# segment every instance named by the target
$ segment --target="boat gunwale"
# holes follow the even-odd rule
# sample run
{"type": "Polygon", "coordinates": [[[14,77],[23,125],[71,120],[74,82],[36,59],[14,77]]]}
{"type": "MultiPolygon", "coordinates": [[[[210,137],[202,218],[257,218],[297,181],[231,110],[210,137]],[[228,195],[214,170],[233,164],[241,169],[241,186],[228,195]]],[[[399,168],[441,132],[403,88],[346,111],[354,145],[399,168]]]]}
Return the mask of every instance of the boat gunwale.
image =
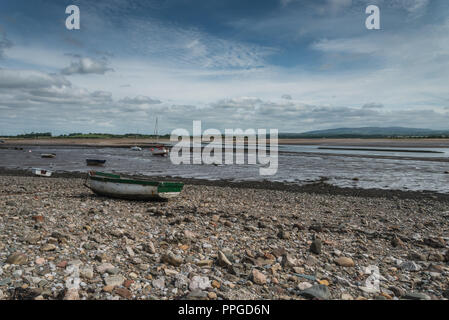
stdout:
{"type": "Polygon", "coordinates": [[[89,173],[89,174],[89,178],[93,180],[105,182],[121,183],[126,184],[133,184],[151,186],[155,186],[163,188],[180,188],[180,192],[185,184],[180,182],[163,182],[151,181],[141,180],[137,179],[123,178],[118,175],[99,172],[89,173]]]}

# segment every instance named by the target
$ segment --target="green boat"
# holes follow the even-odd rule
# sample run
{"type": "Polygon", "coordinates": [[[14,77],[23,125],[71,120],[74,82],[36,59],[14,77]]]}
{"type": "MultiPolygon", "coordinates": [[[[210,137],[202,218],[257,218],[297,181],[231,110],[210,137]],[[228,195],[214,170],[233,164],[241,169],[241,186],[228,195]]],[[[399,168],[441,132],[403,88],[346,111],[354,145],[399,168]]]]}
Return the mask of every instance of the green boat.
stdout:
{"type": "Polygon", "coordinates": [[[95,193],[99,195],[117,198],[137,200],[166,199],[174,198],[180,194],[185,184],[176,182],[161,182],[123,177],[119,175],[107,173],[91,171],[88,175],[86,186],[90,188],[95,193]]]}

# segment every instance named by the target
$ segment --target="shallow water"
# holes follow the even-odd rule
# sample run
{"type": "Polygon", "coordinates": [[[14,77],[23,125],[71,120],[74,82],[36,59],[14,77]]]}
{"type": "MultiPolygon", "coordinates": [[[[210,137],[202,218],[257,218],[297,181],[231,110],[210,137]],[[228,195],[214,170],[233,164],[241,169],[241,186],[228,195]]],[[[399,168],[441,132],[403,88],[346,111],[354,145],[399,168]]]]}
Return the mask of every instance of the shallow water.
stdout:
{"type": "Polygon", "coordinates": [[[449,174],[444,174],[449,168],[449,162],[432,161],[432,157],[444,158],[449,157],[448,149],[425,149],[445,152],[441,154],[433,154],[381,152],[337,150],[321,150],[314,146],[280,146],[278,151],[287,151],[279,154],[279,162],[277,174],[273,176],[259,176],[259,165],[197,165],[189,164],[175,165],[171,163],[170,158],[154,157],[148,149],[139,152],[124,148],[47,147],[29,146],[22,150],[0,149],[0,167],[12,169],[17,168],[21,169],[42,168],[56,171],[85,172],[92,170],[152,176],[166,176],[214,180],[227,179],[238,181],[257,181],[264,180],[302,184],[318,180],[322,177],[326,177],[331,184],[342,187],[376,188],[400,190],[428,190],[440,192],[449,192],[449,174]],[[85,162],[87,158],[107,159],[106,167],[87,167],[85,162]],[[56,159],[44,159],[40,157],[40,153],[57,153],[56,159]],[[395,159],[381,159],[364,157],[378,155],[399,156],[395,159]],[[399,158],[400,156],[430,158],[426,161],[399,158]],[[330,153],[345,154],[345,156],[328,155],[330,153]],[[359,178],[358,182],[352,179],[359,178]]]}

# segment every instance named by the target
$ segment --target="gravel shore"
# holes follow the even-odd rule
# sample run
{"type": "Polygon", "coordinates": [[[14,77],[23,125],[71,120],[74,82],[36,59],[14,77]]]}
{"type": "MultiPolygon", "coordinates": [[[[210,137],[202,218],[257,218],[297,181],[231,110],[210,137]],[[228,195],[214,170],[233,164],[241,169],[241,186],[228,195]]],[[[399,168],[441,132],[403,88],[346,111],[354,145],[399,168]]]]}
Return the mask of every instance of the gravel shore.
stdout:
{"type": "Polygon", "coordinates": [[[222,185],[186,185],[180,197],[166,202],[145,202],[118,200],[96,196],[83,185],[84,180],[77,178],[45,178],[5,175],[0,178],[0,299],[280,299],[449,299],[449,201],[444,197],[399,197],[367,196],[245,187],[238,188],[222,185]]]}

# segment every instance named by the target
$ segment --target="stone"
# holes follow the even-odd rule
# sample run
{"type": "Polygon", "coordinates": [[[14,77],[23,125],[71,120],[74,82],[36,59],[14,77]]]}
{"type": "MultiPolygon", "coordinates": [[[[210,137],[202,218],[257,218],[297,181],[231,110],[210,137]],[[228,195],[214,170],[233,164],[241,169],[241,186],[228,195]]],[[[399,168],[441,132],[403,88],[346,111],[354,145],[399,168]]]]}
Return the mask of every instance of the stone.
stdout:
{"type": "Polygon", "coordinates": [[[401,296],[405,295],[405,290],[404,290],[401,288],[395,286],[391,286],[390,285],[389,290],[391,290],[396,297],[403,297],[401,296]]]}
{"type": "Polygon", "coordinates": [[[218,299],[217,298],[217,294],[214,292],[208,292],[208,298],[212,300],[218,299]]]}
{"type": "Polygon", "coordinates": [[[204,291],[200,290],[193,290],[187,294],[186,299],[191,300],[206,300],[208,297],[208,293],[204,291]]]}
{"type": "Polygon", "coordinates": [[[292,268],[296,266],[297,264],[297,260],[293,258],[293,257],[288,254],[284,254],[282,257],[281,264],[284,268],[292,268]]]}
{"type": "Polygon", "coordinates": [[[422,268],[419,265],[412,261],[406,261],[401,264],[400,265],[399,267],[403,270],[407,271],[411,271],[416,272],[414,271],[418,271],[422,268]]]}
{"type": "Polygon", "coordinates": [[[232,264],[226,256],[222,251],[218,251],[218,263],[219,265],[224,267],[231,266],[232,264]]]}
{"type": "Polygon", "coordinates": [[[65,294],[63,300],[79,300],[79,294],[77,289],[68,289],[65,294]]]}
{"type": "Polygon", "coordinates": [[[220,282],[216,280],[212,280],[211,285],[214,289],[215,288],[219,289],[221,286],[220,282]]]}
{"type": "Polygon", "coordinates": [[[355,265],[354,261],[351,258],[347,257],[340,257],[334,260],[334,262],[338,265],[344,267],[354,267],[355,265]]]}
{"type": "Polygon", "coordinates": [[[94,273],[93,268],[89,266],[85,266],[80,269],[80,276],[83,278],[88,279],[92,279],[94,277],[94,273]]]}
{"type": "Polygon", "coordinates": [[[256,269],[253,269],[252,274],[252,279],[255,284],[263,285],[267,283],[267,280],[265,275],[256,269]]]}
{"type": "Polygon", "coordinates": [[[110,263],[104,263],[96,267],[98,273],[103,274],[109,270],[115,269],[114,268],[114,266],[110,263]]]}
{"type": "Polygon", "coordinates": [[[280,230],[278,234],[278,236],[280,239],[289,240],[291,237],[291,233],[287,231],[283,230],[280,230]]]}
{"type": "Polygon", "coordinates": [[[391,245],[396,248],[397,247],[403,247],[404,245],[403,241],[399,238],[398,237],[394,237],[391,241],[391,245]]]}
{"type": "Polygon", "coordinates": [[[44,222],[44,217],[41,215],[34,215],[36,216],[32,216],[32,218],[36,223],[40,223],[44,222]]]}
{"type": "Polygon", "coordinates": [[[49,251],[53,251],[57,249],[56,245],[51,243],[48,243],[44,245],[41,248],[41,250],[46,252],[49,251]]]}
{"type": "Polygon", "coordinates": [[[329,290],[327,286],[321,284],[317,284],[300,292],[301,295],[307,298],[317,299],[322,300],[326,300],[330,299],[331,295],[329,290]]]}
{"type": "Polygon", "coordinates": [[[321,239],[317,238],[311,242],[310,250],[311,252],[316,254],[320,254],[322,249],[322,243],[321,239]]]}
{"type": "Polygon", "coordinates": [[[354,299],[351,295],[347,293],[343,293],[341,296],[341,300],[354,300],[354,299]]]}
{"type": "Polygon", "coordinates": [[[110,275],[112,276],[105,277],[104,280],[106,286],[120,286],[124,283],[125,279],[122,275],[110,275]]]}
{"type": "Polygon", "coordinates": [[[298,289],[302,291],[306,290],[307,289],[312,287],[313,285],[311,283],[307,282],[300,282],[297,286],[298,289]]]}
{"type": "Polygon", "coordinates": [[[7,258],[6,262],[10,264],[22,265],[23,264],[27,263],[28,259],[26,255],[22,253],[18,252],[15,252],[7,258]]]}
{"type": "Polygon", "coordinates": [[[146,252],[151,254],[155,254],[156,252],[153,242],[149,241],[149,242],[145,244],[142,246],[144,251],[146,251],[146,252]]]}
{"type": "Polygon", "coordinates": [[[156,279],[152,280],[152,286],[157,289],[161,290],[165,288],[165,279],[163,278],[158,278],[160,279],[156,279]]]}
{"type": "Polygon", "coordinates": [[[194,276],[190,281],[189,285],[189,289],[192,291],[198,290],[205,290],[211,287],[211,285],[210,281],[208,277],[196,276],[194,276]]]}
{"type": "Polygon", "coordinates": [[[131,291],[125,288],[116,288],[114,292],[123,298],[127,299],[131,299],[133,295],[132,295],[131,291]]]}
{"type": "Polygon", "coordinates": [[[161,262],[169,264],[175,266],[180,266],[184,261],[182,258],[171,253],[167,253],[169,254],[164,254],[161,258],[161,262]]]}
{"type": "Polygon", "coordinates": [[[431,300],[431,298],[427,295],[423,293],[413,292],[407,292],[403,297],[404,299],[411,300],[431,300]]]}
{"type": "Polygon", "coordinates": [[[426,238],[423,240],[424,244],[433,248],[445,248],[446,246],[445,240],[443,238],[439,237],[437,238],[426,238]]]}
{"type": "Polygon", "coordinates": [[[41,265],[45,263],[45,259],[40,257],[38,258],[36,258],[35,263],[37,265],[41,265]]]}

